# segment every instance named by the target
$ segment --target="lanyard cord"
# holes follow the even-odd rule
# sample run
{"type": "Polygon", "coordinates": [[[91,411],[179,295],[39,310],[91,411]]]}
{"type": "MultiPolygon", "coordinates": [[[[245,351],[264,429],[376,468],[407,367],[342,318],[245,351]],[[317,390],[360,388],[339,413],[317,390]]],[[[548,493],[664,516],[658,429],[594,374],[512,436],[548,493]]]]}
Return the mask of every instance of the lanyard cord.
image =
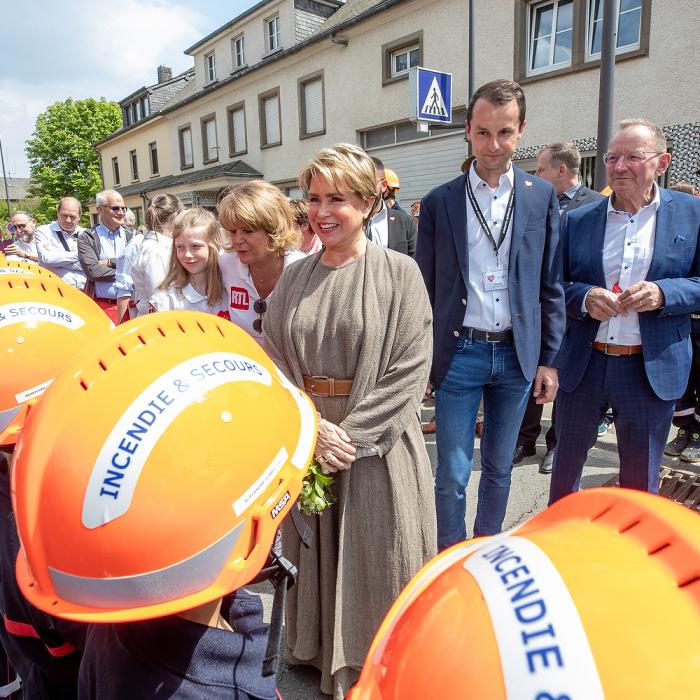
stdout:
{"type": "Polygon", "coordinates": [[[505,239],[512,215],[514,206],[515,186],[512,187],[501,228],[498,243],[496,243],[490,228],[477,201],[471,185],[469,174],[467,174],[466,182],[468,198],[475,213],[481,227],[492,246],[497,258],[498,258],[498,253],[502,244],[505,239]]]}

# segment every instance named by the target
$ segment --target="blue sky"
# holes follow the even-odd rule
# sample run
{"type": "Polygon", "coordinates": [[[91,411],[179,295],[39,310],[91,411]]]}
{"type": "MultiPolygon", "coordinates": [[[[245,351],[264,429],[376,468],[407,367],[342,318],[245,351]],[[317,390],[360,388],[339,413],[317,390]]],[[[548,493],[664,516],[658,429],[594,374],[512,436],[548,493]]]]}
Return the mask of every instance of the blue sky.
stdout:
{"type": "Polygon", "coordinates": [[[33,132],[36,118],[49,104],[69,98],[103,97],[117,101],[141,86],[156,83],[156,67],[161,64],[171,66],[175,74],[191,66],[191,58],[182,54],[186,48],[255,4],[258,0],[113,0],[107,3],[84,0],[14,0],[12,10],[8,10],[6,2],[0,20],[4,25],[3,40],[0,46],[0,134],[8,176],[29,177],[29,167],[24,150],[26,140],[33,132]]]}

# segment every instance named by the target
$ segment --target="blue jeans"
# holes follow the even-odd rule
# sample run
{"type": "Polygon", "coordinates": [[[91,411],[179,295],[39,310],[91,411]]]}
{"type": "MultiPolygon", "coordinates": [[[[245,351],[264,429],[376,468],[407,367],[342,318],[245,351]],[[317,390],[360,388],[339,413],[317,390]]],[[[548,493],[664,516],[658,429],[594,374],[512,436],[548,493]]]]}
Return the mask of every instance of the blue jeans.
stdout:
{"type": "Polygon", "coordinates": [[[466,507],[465,490],[472,470],[475,422],[482,395],[484,400],[484,430],[481,442],[481,477],[478,490],[478,501],[474,529],[475,537],[500,533],[505,514],[511,481],[512,459],[531,384],[522,373],[513,344],[474,341],[470,338],[460,337],[447,374],[436,392],[437,451],[436,486],[435,484],[439,551],[466,539],[465,515],[466,507]]]}

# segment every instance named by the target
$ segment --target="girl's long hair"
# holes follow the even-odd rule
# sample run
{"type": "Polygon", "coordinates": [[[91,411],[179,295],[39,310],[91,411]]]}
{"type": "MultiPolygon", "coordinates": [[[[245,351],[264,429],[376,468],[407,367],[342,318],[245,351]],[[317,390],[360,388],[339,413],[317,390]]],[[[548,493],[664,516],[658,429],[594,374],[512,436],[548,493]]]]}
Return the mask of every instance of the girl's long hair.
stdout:
{"type": "Polygon", "coordinates": [[[223,240],[219,226],[214,215],[202,208],[197,207],[180,212],[173,223],[173,244],[169,267],[166,276],[159,289],[167,290],[172,285],[182,297],[182,290],[190,281],[189,274],[182,266],[178,260],[175,247],[177,239],[186,229],[203,229],[203,239],[206,243],[209,251],[206,282],[207,302],[210,307],[220,304],[224,296],[225,290],[218,260],[220,250],[223,248],[223,240]]]}

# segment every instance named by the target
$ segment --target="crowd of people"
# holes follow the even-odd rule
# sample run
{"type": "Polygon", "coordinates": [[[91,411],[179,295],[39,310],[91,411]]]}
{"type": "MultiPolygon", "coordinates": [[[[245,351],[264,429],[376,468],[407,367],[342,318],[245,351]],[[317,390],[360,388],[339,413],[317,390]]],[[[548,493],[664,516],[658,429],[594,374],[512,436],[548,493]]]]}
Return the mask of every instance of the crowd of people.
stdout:
{"type": "MultiPolygon", "coordinates": [[[[535,177],[513,165],[512,156],[527,125],[525,95],[518,84],[500,79],[477,89],[467,109],[466,131],[474,153],[461,175],[412,203],[407,214],[396,201],[399,177],[356,145],[340,144],[321,150],[298,174],[306,199],[290,201],[276,186],[258,179],[219,191],[216,212],[184,206],[175,194],[156,195],[147,205],[145,231],[136,230],[120,193],[110,189],[96,194],[97,226],[80,228],[81,204],[71,196],[59,200],[56,220],[39,228],[29,212],[14,212],[7,227],[14,239],[4,250],[5,259],[34,261],[93,299],[115,324],[166,311],[200,311],[231,322],[257,341],[288,381],[310,397],[317,413],[316,460],[333,479],[334,504],[322,516],[304,516],[314,535],[312,546],[304,546],[289,518],[282,525],[282,552],[298,569],[297,583],[289,592],[286,627],[288,661],[320,669],[322,691],[343,699],[357,681],[374,633],[405,586],[436,553],[467,539],[465,492],[473,464],[475,427],[481,416],[481,474],[473,531],[475,537],[500,533],[509,496],[513,464],[534,453],[544,404],[557,400],[541,471],[551,476],[550,504],[578,490],[586,455],[608,420],[616,424],[622,486],[657,494],[661,456],[695,449],[700,462],[700,429],[695,421],[699,381],[691,378],[691,314],[700,310],[700,200],[692,194],[663,189],[657,183],[672,161],[661,129],[645,119],[622,120],[605,156],[609,193],[596,193],[579,182],[580,154],[572,143],[550,143],[539,152],[535,177]],[[419,419],[421,400],[434,391],[437,468],[433,478],[419,419]],[[675,412],[679,431],[672,444],[664,445],[675,412]]],[[[269,697],[248,687],[246,697],[269,697]]]]}

